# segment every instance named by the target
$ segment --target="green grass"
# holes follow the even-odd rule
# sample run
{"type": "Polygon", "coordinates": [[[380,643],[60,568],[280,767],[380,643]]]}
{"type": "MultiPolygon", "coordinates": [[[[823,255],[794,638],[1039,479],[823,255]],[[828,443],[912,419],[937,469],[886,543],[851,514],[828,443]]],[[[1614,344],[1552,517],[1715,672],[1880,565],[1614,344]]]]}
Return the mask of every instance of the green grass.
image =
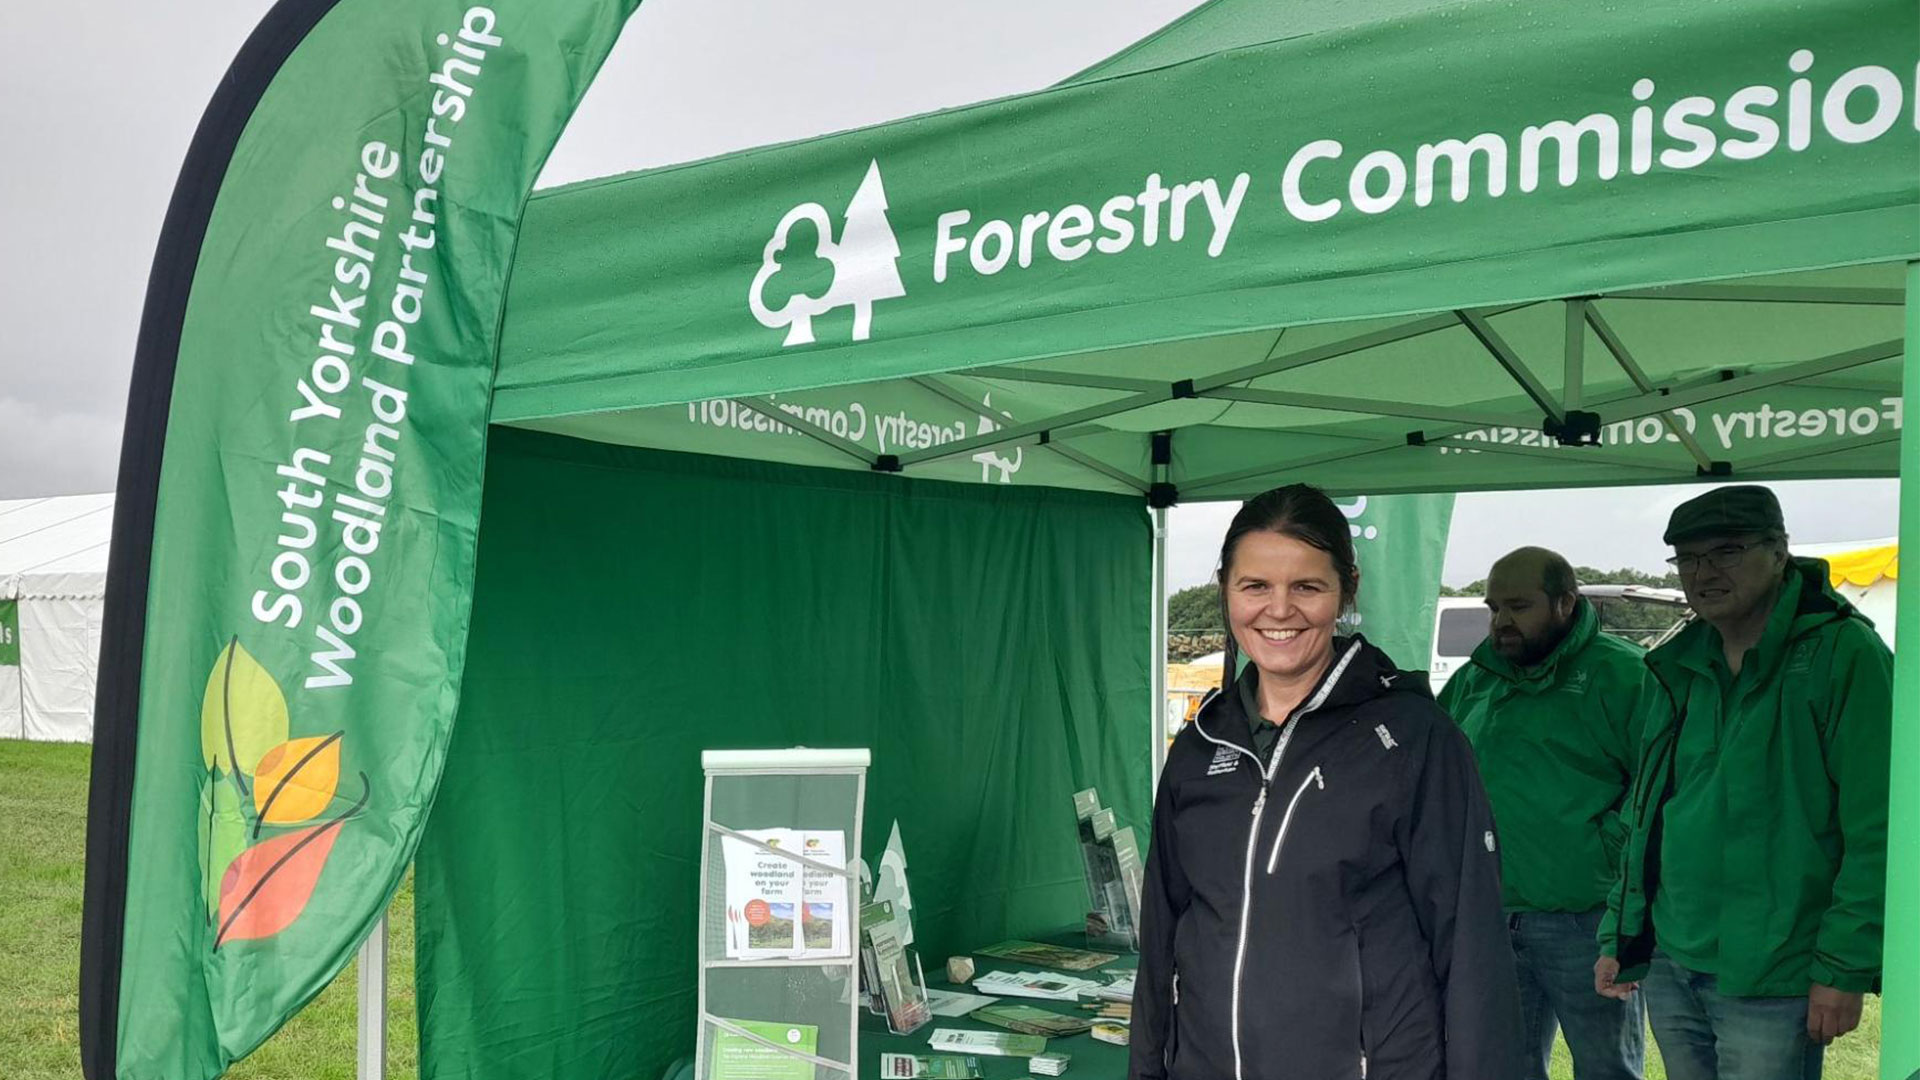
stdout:
{"type": "MultiPolygon", "coordinates": [[[[0,832],[0,1078],[7,1080],[74,1080],[80,1076],[77,1045],[77,982],[89,747],[0,740],[0,820],[9,823],[0,832]]],[[[352,1080],[355,1074],[356,970],[351,964],[335,982],[258,1051],[227,1074],[233,1080],[352,1080]]],[[[414,1001],[412,883],[407,880],[390,911],[388,1076],[394,1080],[414,1080],[418,1074],[414,1001]]],[[[1824,1080],[1876,1080],[1881,1019],[1878,998],[1869,998],[1861,1028],[1828,1048],[1824,1080]]],[[[1551,1074],[1554,1080],[1572,1080],[1571,1064],[1563,1044],[1557,1045],[1551,1074]]],[[[1650,1038],[1648,1080],[1665,1080],[1665,1072],[1650,1038]]]]}
{"type": "MultiPolygon", "coordinates": [[[[81,1076],[77,1044],[77,980],[83,885],[89,747],[0,740],[0,868],[0,1078],[7,1080],[77,1080],[81,1076]]],[[[355,1074],[357,965],[351,963],[335,982],[248,1059],[226,1074],[233,1080],[353,1080],[355,1074]]],[[[418,1076],[413,977],[413,908],[411,879],[403,885],[390,913],[388,1078],[411,1080],[418,1076]]]]}

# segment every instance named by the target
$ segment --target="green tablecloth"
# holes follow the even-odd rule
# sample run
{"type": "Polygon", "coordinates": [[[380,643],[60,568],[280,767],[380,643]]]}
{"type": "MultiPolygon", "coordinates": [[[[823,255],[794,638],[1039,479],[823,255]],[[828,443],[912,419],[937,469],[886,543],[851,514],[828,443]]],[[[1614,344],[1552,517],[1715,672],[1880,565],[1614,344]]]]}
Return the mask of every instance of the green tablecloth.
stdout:
{"type": "MultiPolygon", "coordinates": [[[[933,1030],[943,1028],[1005,1031],[964,1017],[935,1017],[912,1035],[895,1035],[887,1030],[884,1017],[862,1013],[859,1043],[859,1080],[878,1080],[880,1053],[910,1053],[923,1056],[932,1053],[927,1042],[933,1030]]],[[[1126,1075],[1129,1048],[1096,1041],[1088,1034],[1048,1039],[1048,1051],[1069,1054],[1072,1060],[1065,1075],[1090,1080],[1119,1080],[1126,1075]]],[[[981,1070],[986,1080],[1009,1080],[1030,1075],[1027,1058],[980,1056],[981,1070]]],[[[997,999],[1082,1017],[1091,1015],[1071,1003],[1022,998],[997,999]]],[[[979,973],[994,970],[1042,970],[1034,965],[977,955],[973,956],[979,973]]],[[[934,978],[934,964],[944,976],[944,959],[927,958],[929,987],[972,993],[971,987],[953,985],[934,978]]],[[[1062,935],[1046,935],[1032,940],[1085,948],[1084,938],[1062,935]]],[[[1120,971],[1135,968],[1138,956],[1127,954],[1099,970],[1120,971]]]]}
{"type": "MultiPolygon", "coordinates": [[[[924,1057],[932,1053],[928,1043],[931,1033],[940,1027],[992,1031],[1005,1031],[964,1017],[936,1017],[911,1035],[896,1035],[887,1030],[885,1018],[862,1011],[860,1022],[858,1080],[879,1080],[879,1058],[882,1053],[908,1053],[924,1057]]],[[[1096,1041],[1089,1034],[1048,1039],[1048,1051],[1070,1054],[1071,1060],[1066,1075],[1092,1080],[1118,1080],[1126,1075],[1129,1048],[1096,1041]]],[[[984,1080],[1010,1080],[1030,1076],[1027,1057],[978,1056],[984,1080]]],[[[1037,966],[974,955],[978,974],[994,970],[1040,970],[1037,966]]],[[[1072,1015],[1089,1015],[1071,1003],[1022,998],[996,998],[1072,1015]]],[[[671,1064],[661,1080],[693,1080],[693,1060],[690,1055],[671,1064]]],[[[1084,938],[1068,934],[1034,936],[1034,941],[1085,948],[1084,938]]],[[[1127,954],[1099,969],[1103,971],[1131,970],[1137,965],[1137,955],[1127,954]]],[[[929,988],[972,993],[971,987],[957,985],[929,976],[929,988]]],[[[933,969],[944,975],[944,960],[926,962],[938,966],[933,969]]]]}

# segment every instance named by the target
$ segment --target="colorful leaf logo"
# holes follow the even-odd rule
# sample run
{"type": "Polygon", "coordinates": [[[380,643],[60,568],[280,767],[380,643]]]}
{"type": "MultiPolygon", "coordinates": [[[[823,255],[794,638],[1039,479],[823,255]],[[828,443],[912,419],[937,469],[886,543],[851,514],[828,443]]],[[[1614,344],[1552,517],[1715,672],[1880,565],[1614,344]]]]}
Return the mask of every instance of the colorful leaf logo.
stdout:
{"type": "Polygon", "coordinates": [[[340,830],[338,821],[277,836],[245,850],[227,870],[220,885],[219,926],[214,948],[232,941],[256,939],[275,935],[292,923],[304,909],[340,830]]]}
{"type": "Polygon", "coordinates": [[[205,765],[235,776],[244,794],[249,790],[244,777],[251,774],[266,753],[289,738],[289,716],[284,695],[274,678],[234,637],[222,652],[209,678],[202,705],[202,748],[205,765]]]}
{"type": "Polygon", "coordinates": [[[207,906],[207,917],[210,921],[218,911],[218,886],[230,865],[246,847],[248,829],[237,791],[232,783],[224,782],[216,772],[209,770],[201,789],[199,820],[199,851],[203,891],[207,906]]]}
{"type": "Polygon", "coordinates": [[[219,887],[218,931],[213,946],[215,950],[230,942],[270,937],[289,927],[306,908],[344,822],[355,815],[365,806],[371,785],[352,808],[325,823],[288,832],[254,844],[239,855],[226,870],[219,887]]]}
{"type": "Polygon", "coordinates": [[[202,703],[201,746],[207,772],[200,791],[199,846],[201,881],[209,922],[217,927],[212,947],[274,936],[298,919],[311,898],[344,822],[363,811],[371,795],[371,784],[361,772],[362,795],[352,807],[322,823],[285,832],[282,828],[315,820],[337,800],[345,732],[289,738],[290,718],[285,695],[273,677],[235,638],[223,649],[208,680],[202,703]],[[270,825],[278,835],[260,836],[270,825]]]}
{"type": "Polygon", "coordinates": [[[260,824],[282,825],[308,821],[322,813],[333,799],[338,784],[342,731],[328,736],[291,739],[271,749],[260,759],[254,775],[254,801],[260,824]]]}

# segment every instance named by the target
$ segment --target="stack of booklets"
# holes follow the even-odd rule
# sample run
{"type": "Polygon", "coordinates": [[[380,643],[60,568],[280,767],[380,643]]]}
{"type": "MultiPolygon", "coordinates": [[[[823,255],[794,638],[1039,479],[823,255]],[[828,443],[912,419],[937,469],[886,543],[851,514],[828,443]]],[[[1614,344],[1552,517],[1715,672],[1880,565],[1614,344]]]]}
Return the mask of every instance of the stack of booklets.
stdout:
{"type": "Polygon", "coordinates": [[[1070,1055],[1057,1052],[1050,1052],[1034,1056],[1029,1063],[1030,1072],[1035,1075],[1048,1076],[1059,1076],[1065,1072],[1070,1062],[1070,1055]]]}
{"type": "Polygon", "coordinates": [[[979,955],[1034,964],[1053,969],[1069,971],[1089,971],[1118,959],[1118,955],[1022,940],[1010,940],[976,950],[979,955]]]}
{"type": "Polygon", "coordinates": [[[1127,972],[1126,974],[1113,977],[1109,983],[1098,987],[1093,991],[1092,996],[1097,1000],[1109,1002],[1131,1002],[1134,994],[1135,980],[1135,972],[1127,972]]]}
{"type": "Polygon", "coordinates": [[[1015,972],[998,971],[982,974],[975,979],[973,986],[980,993],[1001,996],[1012,996],[1067,1001],[1076,1001],[1085,996],[1091,996],[1106,988],[1106,984],[1093,980],[1068,975],[1040,972],[1015,972]]]}
{"type": "Polygon", "coordinates": [[[1087,886],[1092,906],[1087,919],[1089,941],[1137,951],[1140,901],[1143,871],[1138,844],[1131,827],[1119,827],[1111,809],[1100,807],[1096,789],[1087,789],[1074,795],[1087,886]]]}
{"type": "Polygon", "coordinates": [[[930,1049],[963,1054],[1020,1057],[1029,1057],[1046,1051],[1047,1040],[1043,1037],[1027,1034],[955,1029],[935,1029],[929,1039],[930,1049]]]}
{"type": "Polygon", "coordinates": [[[1089,1032],[1093,1023],[1092,1018],[1067,1015],[1016,1003],[999,1003],[978,1009],[970,1015],[970,1019],[1020,1033],[1051,1037],[1064,1037],[1089,1032]]]}

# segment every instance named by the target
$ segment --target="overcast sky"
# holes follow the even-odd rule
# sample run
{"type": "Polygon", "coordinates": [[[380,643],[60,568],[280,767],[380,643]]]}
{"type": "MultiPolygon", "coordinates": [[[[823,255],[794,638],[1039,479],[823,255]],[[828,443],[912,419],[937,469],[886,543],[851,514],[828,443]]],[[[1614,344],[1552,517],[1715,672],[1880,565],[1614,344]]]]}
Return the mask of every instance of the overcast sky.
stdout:
{"type": "MultiPolygon", "coordinates": [[[[148,267],[174,179],[200,113],[240,43],[270,5],[262,0],[170,0],[166,3],[30,4],[0,0],[0,145],[8,148],[0,179],[0,220],[8,256],[0,265],[0,499],[112,489],[131,358],[148,267]]],[[[543,185],[661,165],[869,124],[1048,85],[1127,45],[1192,6],[1190,0],[971,0],[966,4],[862,0],[645,0],[552,158],[543,185]]],[[[1639,488],[1601,491],[1468,495],[1459,499],[1445,579],[1455,585],[1478,578],[1496,555],[1525,542],[1557,547],[1579,564],[1658,568],[1660,528],[1672,506],[1697,489],[1639,488]]],[[[1796,540],[1823,542],[1887,536],[1895,531],[1896,485],[1888,480],[1779,486],[1796,540]]],[[[1176,587],[1206,579],[1232,506],[1177,508],[1170,531],[1169,584],[1176,587]]]]}

